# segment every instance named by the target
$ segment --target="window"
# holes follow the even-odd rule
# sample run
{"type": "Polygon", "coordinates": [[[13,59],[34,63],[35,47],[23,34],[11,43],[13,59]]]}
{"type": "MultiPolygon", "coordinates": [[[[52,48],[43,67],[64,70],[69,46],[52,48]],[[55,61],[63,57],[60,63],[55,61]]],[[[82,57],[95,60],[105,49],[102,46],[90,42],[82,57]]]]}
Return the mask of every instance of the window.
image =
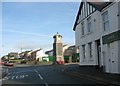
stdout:
{"type": "Polygon", "coordinates": [[[90,43],[88,43],[89,49],[90,58],[92,58],[92,42],[90,43]]]}
{"type": "Polygon", "coordinates": [[[89,13],[92,13],[92,7],[93,6],[89,5],[89,13]]]}
{"type": "Polygon", "coordinates": [[[88,33],[92,32],[92,25],[91,18],[90,16],[87,20],[88,32],[88,33]]]}
{"type": "Polygon", "coordinates": [[[83,53],[83,59],[85,59],[85,45],[82,45],[83,53]]]}
{"type": "Polygon", "coordinates": [[[85,35],[85,31],[83,30],[85,30],[84,26],[84,22],[82,22],[81,25],[81,31],[82,29],[81,33],[82,31],[82,36],[85,35]]]}
{"type": "Polygon", "coordinates": [[[107,11],[102,14],[103,18],[103,25],[104,31],[108,30],[109,28],[109,22],[108,15],[108,11],[107,11]]]}

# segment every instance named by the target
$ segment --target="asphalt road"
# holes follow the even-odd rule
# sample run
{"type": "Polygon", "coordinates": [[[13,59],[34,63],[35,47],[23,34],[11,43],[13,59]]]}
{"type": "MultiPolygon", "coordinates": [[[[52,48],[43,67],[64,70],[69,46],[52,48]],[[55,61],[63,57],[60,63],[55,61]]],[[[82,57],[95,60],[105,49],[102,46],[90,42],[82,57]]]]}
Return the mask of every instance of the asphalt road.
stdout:
{"type": "Polygon", "coordinates": [[[96,82],[88,79],[77,77],[70,75],[68,75],[62,72],[62,69],[66,67],[64,66],[55,66],[48,65],[44,66],[37,66],[17,67],[9,68],[7,76],[5,76],[2,80],[2,82],[3,86],[8,86],[8,85],[10,86],[15,85],[15,86],[20,85],[24,86],[22,85],[37,86],[42,86],[40,85],[47,86],[60,84],[71,85],[81,85],[81,86],[85,84],[92,84],[90,85],[97,84],[101,84],[98,82],[96,82]]]}

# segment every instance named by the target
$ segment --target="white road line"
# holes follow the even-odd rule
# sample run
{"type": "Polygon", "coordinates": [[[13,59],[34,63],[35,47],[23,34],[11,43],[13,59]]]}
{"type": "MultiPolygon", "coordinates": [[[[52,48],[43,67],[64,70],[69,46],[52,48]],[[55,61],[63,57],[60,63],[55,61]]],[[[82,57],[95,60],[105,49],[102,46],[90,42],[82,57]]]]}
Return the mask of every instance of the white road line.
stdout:
{"type": "Polygon", "coordinates": [[[39,73],[38,76],[42,79],[43,79],[41,75],[39,73]]]}
{"type": "Polygon", "coordinates": [[[45,84],[46,86],[50,86],[46,83],[45,84]]]}
{"type": "Polygon", "coordinates": [[[29,75],[24,75],[27,77],[29,75]]]}
{"type": "Polygon", "coordinates": [[[21,76],[20,77],[20,78],[24,78],[24,75],[23,75],[21,76]]]}
{"type": "Polygon", "coordinates": [[[16,79],[18,79],[18,76],[16,76],[16,79]]]}
{"type": "Polygon", "coordinates": [[[13,75],[11,79],[14,79],[15,75],[14,77],[13,75]]]}
{"type": "Polygon", "coordinates": [[[8,73],[7,76],[11,74],[9,73],[8,73]]]}
{"type": "MultiPolygon", "coordinates": [[[[39,78],[43,80],[43,78],[39,73],[37,70],[34,71],[38,74],[39,78]]],[[[44,80],[45,85],[48,86],[50,86],[45,82],[44,80]]]]}
{"type": "Polygon", "coordinates": [[[39,75],[37,76],[41,77],[39,78],[42,79],[44,78],[39,74],[37,70],[34,71],[39,75]]]}

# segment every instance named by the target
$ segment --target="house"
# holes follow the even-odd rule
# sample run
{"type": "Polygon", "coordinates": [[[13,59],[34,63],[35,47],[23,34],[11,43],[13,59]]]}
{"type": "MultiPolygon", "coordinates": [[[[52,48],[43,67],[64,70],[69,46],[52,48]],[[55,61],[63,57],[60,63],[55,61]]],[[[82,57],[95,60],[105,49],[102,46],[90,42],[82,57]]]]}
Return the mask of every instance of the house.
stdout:
{"type": "Polygon", "coordinates": [[[64,54],[66,50],[66,48],[67,50],[69,46],[67,44],[63,45],[63,56],[64,54]]]}
{"type": "Polygon", "coordinates": [[[48,57],[48,55],[44,53],[42,49],[36,52],[36,60],[39,61],[43,61],[45,59],[47,59],[48,62],[50,60],[46,57],[48,57]]]}
{"type": "Polygon", "coordinates": [[[18,53],[16,52],[12,52],[8,53],[9,60],[10,59],[14,59],[18,57],[18,53]]]}
{"type": "Polygon", "coordinates": [[[75,57],[76,59],[75,59],[77,63],[78,54],[78,50],[76,46],[74,45],[72,46],[70,46],[65,50],[64,55],[64,59],[68,61],[66,62],[70,61],[68,62],[72,62],[75,57]],[[74,57],[75,54],[77,56],[74,57]]]}
{"type": "Polygon", "coordinates": [[[30,58],[33,60],[40,61],[42,61],[42,57],[46,57],[46,55],[44,54],[42,49],[36,49],[38,50],[33,50],[28,54],[30,54],[30,58]]]}
{"type": "Polygon", "coordinates": [[[19,53],[20,59],[23,59],[30,60],[30,54],[29,53],[33,50],[29,51],[26,51],[19,53]]]}
{"type": "Polygon", "coordinates": [[[118,2],[91,2],[83,1],[85,2],[81,2],[80,6],[76,19],[73,29],[75,32],[75,41],[76,45],[79,49],[80,59],[80,65],[91,66],[97,66],[107,73],[113,73],[120,74],[120,54],[119,50],[120,44],[120,1],[118,2]]]}
{"type": "Polygon", "coordinates": [[[46,51],[45,54],[47,54],[49,56],[53,56],[53,48],[52,50],[46,51]]]}

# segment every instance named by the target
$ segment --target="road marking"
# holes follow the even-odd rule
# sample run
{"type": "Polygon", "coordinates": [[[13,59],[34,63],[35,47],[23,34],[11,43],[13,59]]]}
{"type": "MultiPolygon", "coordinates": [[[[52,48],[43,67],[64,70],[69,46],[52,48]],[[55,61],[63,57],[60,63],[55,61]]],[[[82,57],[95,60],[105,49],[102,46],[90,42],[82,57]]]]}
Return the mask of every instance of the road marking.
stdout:
{"type": "Polygon", "coordinates": [[[8,73],[7,76],[11,74],[9,73],[8,73]]]}
{"type": "Polygon", "coordinates": [[[13,75],[11,79],[14,79],[15,75],[14,77],[13,75]]]}
{"type": "MultiPolygon", "coordinates": [[[[0,82],[2,79],[2,81],[7,80],[9,80],[12,79],[10,80],[17,79],[28,77],[28,75],[24,75],[18,76],[20,75],[17,76],[7,76],[1,79],[0,78],[0,82]]],[[[7,74],[9,75],[11,73],[7,74]]]]}
{"type": "Polygon", "coordinates": [[[18,76],[16,76],[16,79],[18,79],[18,76]]]}
{"type": "Polygon", "coordinates": [[[42,79],[44,78],[39,74],[37,70],[34,71],[39,75],[37,76],[41,77],[39,78],[42,79]]]}
{"type": "Polygon", "coordinates": [[[5,79],[6,78],[1,79],[4,81],[5,79]]]}
{"type": "Polygon", "coordinates": [[[27,77],[29,75],[24,75],[27,77]]]}
{"type": "Polygon", "coordinates": [[[20,78],[24,78],[24,75],[21,75],[20,78]]]}
{"type": "MultiPolygon", "coordinates": [[[[36,69],[35,71],[38,75],[41,80],[43,80],[43,78],[36,69]]],[[[44,80],[45,85],[48,86],[50,86],[45,82],[44,80]]]]}
{"type": "Polygon", "coordinates": [[[38,76],[42,79],[43,79],[41,75],[39,73],[38,76]]]}
{"type": "Polygon", "coordinates": [[[46,86],[50,86],[46,83],[45,84],[46,86]]]}

